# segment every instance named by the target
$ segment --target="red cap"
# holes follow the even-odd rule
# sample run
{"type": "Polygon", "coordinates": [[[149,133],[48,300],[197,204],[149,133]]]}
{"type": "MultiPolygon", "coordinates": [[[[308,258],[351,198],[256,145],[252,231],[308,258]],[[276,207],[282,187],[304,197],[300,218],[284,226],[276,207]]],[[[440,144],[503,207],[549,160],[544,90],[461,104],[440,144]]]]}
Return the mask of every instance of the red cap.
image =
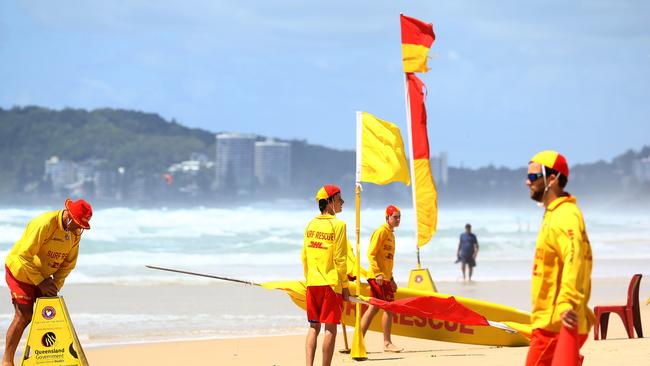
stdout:
{"type": "Polygon", "coordinates": [[[568,178],[569,176],[569,168],[566,160],[564,156],[559,153],[555,151],[550,150],[546,150],[536,154],[530,161],[538,163],[547,167],[555,170],[563,175],[568,178]]]}
{"type": "Polygon", "coordinates": [[[321,187],[317,193],[316,196],[316,200],[317,202],[322,199],[327,199],[335,195],[336,194],[341,192],[341,191],[339,187],[335,185],[326,185],[322,187],[321,187]]]}
{"type": "Polygon", "coordinates": [[[393,205],[390,205],[386,207],[386,215],[387,217],[391,215],[395,212],[400,212],[399,208],[398,207],[393,205]]]}
{"type": "Polygon", "coordinates": [[[90,204],[85,200],[81,199],[74,201],[68,198],[65,202],[65,207],[68,211],[70,216],[75,223],[82,228],[86,229],[90,229],[89,221],[92,216],[92,208],[90,204]]]}

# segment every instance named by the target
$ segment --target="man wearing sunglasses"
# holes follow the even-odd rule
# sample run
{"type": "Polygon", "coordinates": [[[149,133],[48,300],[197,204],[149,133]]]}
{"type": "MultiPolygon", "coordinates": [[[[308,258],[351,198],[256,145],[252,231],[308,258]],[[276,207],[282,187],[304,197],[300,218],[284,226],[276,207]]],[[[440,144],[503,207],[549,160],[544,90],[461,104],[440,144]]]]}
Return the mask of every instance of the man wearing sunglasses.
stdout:
{"type": "Polygon", "coordinates": [[[529,163],[526,183],[530,191],[530,197],[545,209],[542,225],[537,239],[532,277],[532,300],[531,323],[533,331],[525,366],[534,366],[551,365],[561,328],[564,327],[573,332],[577,331],[579,347],[583,346],[594,320],[594,314],[588,306],[591,288],[592,253],[582,213],[576,204],[576,199],[564,190],[568,182],[569,170],[565,157],[554,151],[547,150],[536,154],[529,163]]]}

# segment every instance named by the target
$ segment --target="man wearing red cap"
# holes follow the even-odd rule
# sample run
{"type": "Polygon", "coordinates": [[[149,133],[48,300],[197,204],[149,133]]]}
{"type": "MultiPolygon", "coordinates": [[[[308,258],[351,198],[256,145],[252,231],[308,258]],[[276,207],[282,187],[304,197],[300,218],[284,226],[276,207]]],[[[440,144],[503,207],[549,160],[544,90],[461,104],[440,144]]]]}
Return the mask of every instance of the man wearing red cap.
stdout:
{"type": "Polygon", "coordinates": [[[579,345],[583,346],[594,320],[594,314],[588,306],[591,288],[592,253],[582,213],[576,204],[576,199],[564,190],[569,178],[569,169],[565,157],[554,151],[542,151],[534,156],[529,163],[526,183],[530,190],[530,197],[545,208],[542,226],[537,239],[532,278],[532,300],[531,323],[533,331],[526,366],[551,365],[561,328],[565,326],[568,330],[577,331],[579,345]]]}
{"type": "Polygon", "coordinates": [[[7,331],[5,349],[2,366],[14,365],[13,360],[17,346],[25,329],[32,319],[33,306],[37,297],[46,296],[56,296],[63,286],[65,279],[74,268],[77,260],[79,244],[83,230],[90,228],[89,221],[92,215],[92,207],[83,199],[76,201],[67,199],[62,210],[48,212],[37,217],[29,222],[21,238],[16,242],[6,258],[6,279],[11,295],[15,311],[14,318],[7,331]]]}
{"type": "MultiPolygon", "coordinates": [[[[390,205],[386,208],[385,215],[386,222],[379,227],[372,235],[368,251],[369,267],[367,273],[367,277],[373,297],[387,301],[393,301],[395,293],[397,289],[397,285],[393,277],[393,269],[395,249],[395,244],[394,229],[400,225],[401,215],[399,208],[393,205],[390,205]]],[[[401,352],[403,349],[394,345],[391,339],[391,330],[393,314],[391,312],[385,311],[382,317],[382,324],[385,352],[401,352]]],[[[370,305],[361,320],[361,329],[364,336],[379,308],[375,306],[370,305]]]]}
{"type": "Polygon", "coordinates": [[[337,329],[342,313],[342,302],[348,300],[349,295],[347,269],[348,242],[345,223],[334,216],[341,211],[344,201],[341,196],[340,188],[333,185],[325,185],[316,193],[316,199],[321,214],[312,219],[305,229],[302,255],[302,259],[307,288],[306,299],[307,318],[310,326],[306,340],[306,365],[313,365],[318,335],[321,328],[321,323],[325,323],[325,334],[322,347],[324,366],[329,366],[332,360],[336,337],[337,329]]]}

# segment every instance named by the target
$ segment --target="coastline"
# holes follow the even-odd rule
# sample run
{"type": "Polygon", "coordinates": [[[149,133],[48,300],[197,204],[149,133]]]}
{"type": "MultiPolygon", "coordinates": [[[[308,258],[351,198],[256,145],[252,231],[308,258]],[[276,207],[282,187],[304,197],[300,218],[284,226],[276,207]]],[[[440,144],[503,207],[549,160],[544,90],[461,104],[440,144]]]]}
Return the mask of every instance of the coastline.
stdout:
{"type": "MultiPolygon", "coordinates": [[[[208,285],[119,286],[111,285],[68,285],[62,293],[87,356],[92,365],[140,365],[145,364],[168,365],[201,365],[217,363],[221,365],[304,365],[304,336],[307,328],[303,312],[293,304],[284,292],[266,290],[252,286],[218,282],[208,285]],[[102,325],[102,317],[116,319],[122,323],[107,327],[102,325]],[[221,323],[209,323],[214,318],[225,320],[221,323]],[[98,315],[89,320],[87,314],[98,315]],[[221,329],[208,329],[211,325],[221,329]]],[[[366,341],[369,359],[380,361],[382,365],[416,365],[425,359],[437,364],[444,364],[452,358],[457,365],[474,364],[479,360],[483,365],[518,364],[523,362],[528,348],[488,347],[417,339],[394,336],[395,343],[407,348],[408,352],[400,354],[384,354],[378,346],[381,342],[381,333],[369,332],[366,341]]],[[[529,310],[529,281],[514,281],[465,282],[436,282],[440,293],[495,302],[524,310],[529,310]]],[[[605,365],[612,361],[631,360],[623,363],[634,365],[635,357],[650,357],[650,343],[644,339],[625,341],[625,334],[620,320],[615,315],[611,321],[607,342],[593,342],[593,331],[583,350],[590,365],[605,365]]],[[[594,279],[590,306],[625,302],[629,278],[594,279]]],[[[645,300],[650,292],[650,282],[641,281],[640,297],[644,325],[650,328],[650,306],[645,306],[645,300]]],[[[336,354],[334,365],[352,362],[346,355],[336,354]]],[[[336,349],[343,348],[343,338],[339,327],[336,349]]],[[[0,304],[3,315],[9,311],[7,302],[0,304]]],[[[348,328],[348,342],[352,341],[352,329],[348,328]]],[[[17,355],[22,355],[22,342],[17,355]]]]}

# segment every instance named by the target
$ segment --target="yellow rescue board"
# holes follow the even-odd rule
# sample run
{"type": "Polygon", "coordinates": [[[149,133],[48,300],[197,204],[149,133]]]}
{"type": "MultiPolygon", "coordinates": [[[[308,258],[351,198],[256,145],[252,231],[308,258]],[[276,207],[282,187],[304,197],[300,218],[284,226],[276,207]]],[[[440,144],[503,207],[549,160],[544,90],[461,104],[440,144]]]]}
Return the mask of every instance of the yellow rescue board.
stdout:
{"type": "MultiPolygon", "coordinates": [[[[497,346],[528,346],[529,339],[518,333],[511,333],[489,326],[469,326],[451,322],[435,320],[401,314],[396,314],[393,319],[392,334],[410,337],[458,343],[497,346]]],[[[469,298],[455,297],[458,302],[484,316],[489,320],[500,322],[512,322],[526,325],[530,324],[530,313],[507,306],[469,298]]],[[[288,292],[294,303],[303,309],[306,309],[305,296],[306,289],[303,282],[296,281],[266,282],[263,287],[268,288],[283,289],[288,292]]],[[[447,298],[452,295],[435,292],[418,290],[406,288],[399,288],[395,297],[399,299],[420,296],[431,296],[441,298],[447,298]]],[[[354,326],[355,320],[355,304],[346,301],[343,311],[342,321],[345,325],[354,326]]],[[[370,326],[370,330],[381,332],[381,315],[376,315],[370,326]]],[[[361,284],[361,295],[370,296],[370,291],[367,284],[361,284]]],[[[355,286],[351,286],[350,291],[355,295],[355,286]]],[[[362,311],[365,311],[365,304],[362,311]]]]}

